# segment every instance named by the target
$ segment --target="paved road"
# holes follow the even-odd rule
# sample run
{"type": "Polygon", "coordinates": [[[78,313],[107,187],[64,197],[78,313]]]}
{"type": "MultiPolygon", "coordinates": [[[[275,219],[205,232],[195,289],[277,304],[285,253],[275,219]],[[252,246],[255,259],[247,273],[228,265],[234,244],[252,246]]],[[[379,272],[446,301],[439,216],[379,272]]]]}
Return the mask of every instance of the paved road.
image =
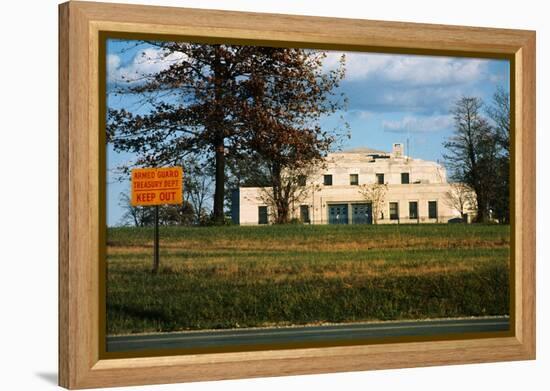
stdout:
{"type": "Polygon", "coordinates": [[[335,340],[366,339],[401,336],[431,336],[461,333],[471,333],[505,331],[509,330],[509,317],[493,317],[488,318],[454,319],[422,321],[360,323],[324,326],[313,326],[273,328],[240,329],[213,331],[180,332],[129,336],[115,336],[107,337],[107,352],[113,352],[132,351],[150,349],[184,348],[225,347],[240,345],[256,345],[299,342],[313,342],[335,340]]]}

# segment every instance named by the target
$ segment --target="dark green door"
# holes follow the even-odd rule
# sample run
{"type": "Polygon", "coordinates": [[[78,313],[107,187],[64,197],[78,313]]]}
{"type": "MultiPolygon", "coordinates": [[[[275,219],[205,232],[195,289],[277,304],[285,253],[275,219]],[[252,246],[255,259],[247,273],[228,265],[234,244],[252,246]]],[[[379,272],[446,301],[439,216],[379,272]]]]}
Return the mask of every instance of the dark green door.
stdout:
{"type": "Polygon", "coordinates": [[[267,206],[259,206],[258,209],[258,223],[261,224],[268,224],[268,213],[267,206]]]}
{"type": "Polygon", "coordinates": [[[338,204],[336,205],[329,205],[329,224],[348,224],[348,204],[338,204]]]}
{"type": "Polygon", "coordinates": [[[301,222],[306,223],[310,223],[309,212],[309,206],[307,205],[301,205],[300,208],[300,216],[301,222]]]}
{"type": "Polygon", "coordinates": [[[352,224],[372,224],[372,203],[363,203],[361,204],[352,204],[352,224]]]}

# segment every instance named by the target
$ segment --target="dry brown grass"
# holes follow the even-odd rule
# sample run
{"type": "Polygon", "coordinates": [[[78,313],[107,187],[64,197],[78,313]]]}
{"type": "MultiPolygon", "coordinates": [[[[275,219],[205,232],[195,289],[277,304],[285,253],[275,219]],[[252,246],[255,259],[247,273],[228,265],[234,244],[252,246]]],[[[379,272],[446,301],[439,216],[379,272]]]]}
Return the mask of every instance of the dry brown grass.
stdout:
{"type": "Polygon", "coordinates": [[[249,326],[294,324],[365,319],[397,319],[448,316],[472,316],[492,314],[506,314],[508,306],[509,235],[506,227],[492,226],[443,226],[386,227],[266,227],[251,229],[210,227],[206,229],[166,229],[161,235],[161,268],[157,275],[150,274],[153,252],[150,230],[113,229],[107,250],[109,331],[113,333],[121,332],[166,331],[181,329],[232,327],[236,324],[249,326]]]}
{"type": "MultiPolygon", "coordinates": [[[[210,251],[260,251],[264,250],[279,251],[352,251],[376,249],[450,249],[454,248],[479,249],[505,248],[509,246],[509,241],[498,238],[494,240],[488,240],[479,238],[461,239],[437,238],[411,238],[405,239],[392,238],[384,239],[340,242],[312,240],[308,242],[282,242],[278,240],[267,240],[260,242],[253,240],[225,240],[221,239],[211,243],[206,243],[196,240],[186,240],[161,242],[161,248],[168,253],[175,251],[204,249],[210,251]]],[[[109,254],[138,254],[152,250],[153,242],[148,242],[141,245],[130,246],[126,245],[108,245],[109,254]]]]}

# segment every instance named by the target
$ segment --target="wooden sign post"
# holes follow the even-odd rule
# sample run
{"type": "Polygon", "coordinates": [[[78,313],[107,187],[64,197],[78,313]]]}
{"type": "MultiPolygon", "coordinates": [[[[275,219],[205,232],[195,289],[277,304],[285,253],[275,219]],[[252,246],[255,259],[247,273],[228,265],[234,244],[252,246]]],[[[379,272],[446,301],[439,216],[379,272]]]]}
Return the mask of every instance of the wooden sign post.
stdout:
{"type": "Polygon", "coordinates": [[[159,205],[172,204],[181,204],[183,201],[183,171],[181,167],[165,167],[161,168],[147,168],[133,169],[131,177],[131,202],[132,206],[155,206],[154,239],[154,244],[153,273],[157,273],[160,265],[159,244],[159,205]]]}

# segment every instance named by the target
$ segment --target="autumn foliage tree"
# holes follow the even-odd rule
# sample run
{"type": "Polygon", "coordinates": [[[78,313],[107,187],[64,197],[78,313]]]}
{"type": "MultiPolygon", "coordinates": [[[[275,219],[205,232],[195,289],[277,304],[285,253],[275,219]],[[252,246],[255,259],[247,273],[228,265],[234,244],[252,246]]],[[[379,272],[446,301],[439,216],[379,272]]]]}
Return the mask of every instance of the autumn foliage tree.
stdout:
{"type": "Polygon", "coordinates": [[[223,220],[223,202],[225,154],[226,148],[231,148],[238,131],[237,117],[235,108],[241,98],[239,90],[239,78],[243,78],[250,73],[250,60],[257,54],[255,48],[243,46],[209,45],[173,42],[148,42],[159,49],[159,61],[165,61],[175,57],[179,59],[166,68],[156,73],[142,75],[139,82],[129,81],[128,85],[119,89],[118,93],[140,95],[152,110],[143,115],[133,113],[125,109],[108,111],[108,141],[112,143],[115,150],[133,152],[139,156],[134,164],[144,166],[157,166],[173,164],[192,152],[205,151],[214,156],[215,178],[214,215],[216,220],[223,220]]]}
{"type": "MultiPolygon", "coordinates": [[[[297,49],[233,45],[215,45],[173,42],[147,42],[159,49],[159,61],[170,61],[170,65],[156,73],[140,75],[138,80],[129,80],[126,86],[117,89],[116,93],[138,95],[150,109],[145,115],[124,109],[108,109],[107,138],[115,150],[135,153],[138,157],[133,164],[137,166],[157,166],[173,164],[189,154],[197,153],[210,154],[215,174],[213,209],[214,220],[223,222],[226,157],[258,143],[262,137],[250,140],[251,123],[256,119],[251,111],[268,109],[268,105],[257,100],[258,87],[264,90],[263,95],[278,104],[271,107],[268,116],[283,115],[278,126],[265,128],[266,131],[282,131],[283,127],[289,130],[289,117],[282,112],[289,109],[292,118],[304,120],[296,126],[302,127],[307,116],[302,110],[322,106],[326,87],[332,82],[321,75],[319,58],[316,52],[297,49]],[[304,104],[300,104],[297,99],[305,98],[304,104]]],[[[300,131],[301,143],[308,134],[300,131]]]]}
{"type": "Polygon", "coordinates": [[[246,145],[255,157],[255,164],[263,166],[270,188],[260,196],[272,207],[272,216],[275,223],[287,223],[291,218],[293,205],[301,202],[311,189],[306,189],[305,183],[323,163],[326,155],[343,134],[337,130],[330,131],[322,128],[319,122],[322,116],[331,114],[345,107],[346,101],[344,96],[338,92],[337,88],[345,73],[345,57],[341,58],[339,66],[331,70],[323,69],[324,52],[299,49],[278,49],[272,51],[272,59],[277,65],[266,70],[261,64],[255,69],[251,78],[245,83],[247,99],[242,102],[243,126],[243,138],[246,145]]]}

